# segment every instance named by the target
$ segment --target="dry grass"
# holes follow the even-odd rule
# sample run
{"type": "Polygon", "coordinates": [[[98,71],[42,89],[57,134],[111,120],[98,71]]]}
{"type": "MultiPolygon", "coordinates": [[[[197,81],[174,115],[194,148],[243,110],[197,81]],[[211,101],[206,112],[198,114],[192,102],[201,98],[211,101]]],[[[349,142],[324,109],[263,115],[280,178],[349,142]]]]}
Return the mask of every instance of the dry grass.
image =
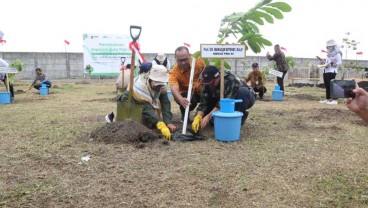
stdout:
{"type": "MultiPolygon", "coordinates": [[[[162,138],[141,149],[129,143],[108,143],[91,140],[90,133],[105,125],[104,116],[116,109],[113,81],[82,83],[57,83],[49,95],[41,97],[34,91],[17,94],[15,104],[0,106],[0,206],[7,207],[368,207],[368,128],[341,103],[335,107],[318,103],[323,96],[325,90],[311,87],[297,88],[287,87],[285,100],[281,102],[271,101],[272,82],[268,85],[269,90],[265,97],[266,101],[257,102],[250,112],[249,121],[242,129],[241,140],[233,143],[222,143],[213,139],[213,130],[207,129],[203,132],[210,138],[203,141],[162,143],[162,138]],[[91,161],[81,163],[81,157],[91,155],[91,161]]],[[[16,90],[28,88],[26,83],[17,83],[16,90]]],[[[178,112],[176,104],[172,107],[178,112]]]]}

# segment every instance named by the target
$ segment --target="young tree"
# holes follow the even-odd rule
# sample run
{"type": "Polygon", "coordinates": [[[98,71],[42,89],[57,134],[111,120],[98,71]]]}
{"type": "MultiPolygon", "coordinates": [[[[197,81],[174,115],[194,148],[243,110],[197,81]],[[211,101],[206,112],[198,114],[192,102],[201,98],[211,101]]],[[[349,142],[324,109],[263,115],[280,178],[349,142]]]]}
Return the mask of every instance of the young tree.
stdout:
{"type": "MultiPolygon", "coordinates": [[[[353,52],[355,55],[358,48],[358,46],[360,43],[353,39],[350,39],[350,32],[347,32],[342,40],[343,44],[341,46],[342,49],[345,53],[345,57],[346,61],[348,58],[348,54],[353,52]]],[[[342,73],[342,78],[340,79],[344,79],[346,74],[351,70],[360,71],[364,69],[364,67],[363,66],[359,66],[357,65],[357,61],[353,62],[354,61],[349,61],[351,62],[344,63],[340,70],[342,73]]]]}
{"type": "Polygon", "coordinates": [[[257,25],[264,25],[265,21],[271,24],[275,23],[274,22],[274,18],[279,19],[283,19],[283,15],[282,12],[289,12],[293,9],[286,3],[282,2],[276,2],[272,3],[272,0],[262,0],[247,12],[234,13],[223,18],[218,35],[218,39],[217,43],[221,44],[227,39],[231,36],[235,38],[237,43],[246,45],[246,49],[251,49],[255,53],[260,53],[262,48],[265,46],[272,46],[272,42],[264,38],[263,38],[257,25]]]}
{"type": "MultiPolygon", "coordinates": [[[[244,44],[247,51],[249,48],[255,53],[260,53],[262,48],[265,46],[272,46],[272,42],[264,38],[263,37],[257,25],[264,25],[265,21],[271,24],[275,23],[274,22],[274,18],[279,19],[283,19],[283,12],[289,12],[293,9],[286,3],[282,2],[272,2],[272,0],[262,0],[248,11],[235,13],[225,16],[221,22],[220,28],[219,30],[217,44],[229,44],[228,40],[231,38],[235,38],[236,39],[235,43],[240,44],[244,44]]],[[[211,60],[205,59],[206,64],[212,62],[215,66],[220,67],[221,59],[213,59],[211,60]]],[[[230,69],[231,67],[226,61],[224,65],[226,69],[230,69]]],[[[194,54],[194,58],[200,56],[200,50],[194,54]]]]}

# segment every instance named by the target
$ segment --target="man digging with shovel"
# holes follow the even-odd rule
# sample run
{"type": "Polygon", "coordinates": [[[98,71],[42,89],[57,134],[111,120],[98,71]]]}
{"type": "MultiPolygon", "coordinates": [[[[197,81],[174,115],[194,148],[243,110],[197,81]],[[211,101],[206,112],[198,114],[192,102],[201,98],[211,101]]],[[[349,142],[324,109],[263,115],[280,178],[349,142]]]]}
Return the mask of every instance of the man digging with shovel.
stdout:
{"type": "MultiPolygon", "coordinates": [[[[133,90],[133,97],[135,102],[142,105],[142,120],[143,124],[150,128],[156,127],[162,134],[166,139],[171,140],[171,132],[174,132],[176,130],[176,126],[172,124],[172,119],[171,104],[168,98],[167,94],[167,90],[166,86],[169,78],[169,72],[164,66],[160,65],[155,65],[150,69],[148,73],[143,73],[134,79],[133,90]],[[158,112],[162,111],[162,119],[158,112]]],[[[119,98],[118,102],[127,102],[129,95],[129,91],[125,91],[119,98]]],[[[109,123],[113,122],[115,117],[113,113],[106,116],[106,121],[109,123]]]]}

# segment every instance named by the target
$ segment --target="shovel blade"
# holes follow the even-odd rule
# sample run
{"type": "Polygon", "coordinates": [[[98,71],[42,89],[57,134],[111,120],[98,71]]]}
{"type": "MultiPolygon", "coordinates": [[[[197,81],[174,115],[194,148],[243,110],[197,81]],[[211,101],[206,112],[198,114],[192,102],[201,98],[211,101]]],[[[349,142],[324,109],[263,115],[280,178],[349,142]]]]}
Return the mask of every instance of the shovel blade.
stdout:
{"type": "Polygon", "coordinates": [[[130,100],[122,102],[117,102],[117,110],[116,121],[132,120],[136,121],[141,122],[142,118],[142,105],[140,104],[134,103],[134,101],[128,101],[130,100]]]}

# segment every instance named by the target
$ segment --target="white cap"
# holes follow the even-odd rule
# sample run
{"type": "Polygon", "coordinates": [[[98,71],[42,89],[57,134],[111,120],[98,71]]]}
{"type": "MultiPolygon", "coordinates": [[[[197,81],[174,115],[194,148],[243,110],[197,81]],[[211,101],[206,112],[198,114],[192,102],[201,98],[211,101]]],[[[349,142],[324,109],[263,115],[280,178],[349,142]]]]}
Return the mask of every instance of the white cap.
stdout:
{"type": "Polygon", "coordinates": [[[167,70],[165,66],[161,65],[153,65],[150,71],[149,72],[149,79],[160,82],[163,82],[167,83],[169,79],[169,71],[167,70]]]}

